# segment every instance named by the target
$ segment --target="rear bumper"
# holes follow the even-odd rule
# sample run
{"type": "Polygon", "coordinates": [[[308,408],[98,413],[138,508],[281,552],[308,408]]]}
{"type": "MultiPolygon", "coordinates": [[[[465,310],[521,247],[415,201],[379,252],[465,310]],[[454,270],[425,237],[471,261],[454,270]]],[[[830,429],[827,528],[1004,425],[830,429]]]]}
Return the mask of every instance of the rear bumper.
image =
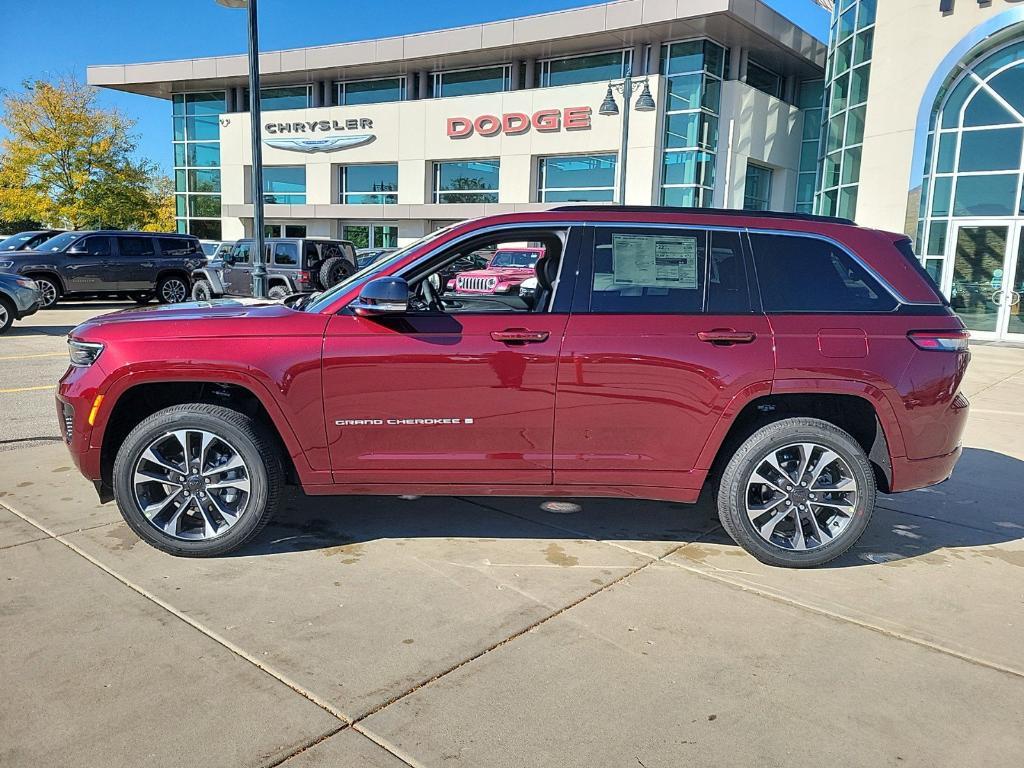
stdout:
{"type": "Polygon", "coordinates": [[[962,447],[958,446],[954,451],[943,455],[924,459],[916,459],[898,458],[892,460],[892,471],[891,492],[895,493],[914,490],[942,483],[950,477],[962,452],[962,447]]]}

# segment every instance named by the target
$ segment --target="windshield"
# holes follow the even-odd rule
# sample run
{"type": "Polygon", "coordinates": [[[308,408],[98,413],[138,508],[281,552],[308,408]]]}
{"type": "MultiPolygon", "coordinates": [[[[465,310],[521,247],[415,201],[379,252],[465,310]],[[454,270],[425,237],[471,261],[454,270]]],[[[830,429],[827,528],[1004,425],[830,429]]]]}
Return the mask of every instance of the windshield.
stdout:
{"type": "Polygon", "coordinates": [[[69,245],[81,236],[82,232],[67,232],[55,236],[47,240],[38,246],[37,250],[42,251],[55,252],[64,250],[69,245]]]}
{"type": "Polygon", "coordinates": [[[211,257],[215,255],[219,249],[220,245],[221,244],[213,242],[215,243],[201,243],[203,251],[206,256],[211,257]]]}
{"type": "Polygon", "coordinates": [[[540,254],[534,251],[520,251],[504,250],[498,251],[490,263],[490,267],[506,267],[531,268],[535,266],[540,254]]]}
{"type": "Polygon", "coordinates": [[[454,228],[458,224],[452,224],[427,235],[420,239],[389,254],[385,257],[367,266],[325,291],[310,296],[307,303],[298,308],[308,312],[318,312],[327,307],[337,296],[346,291],[353,285],[366,279],[371,276],[380,272],[412,251],[438,238],[454,228]]]}
{"type": "Polygon", "coordinates": [[[33,231],[28,233],[22,233],[10,236],[0,241],[0,250],[18,250],[31,240],[39,235],[33,231]]]}

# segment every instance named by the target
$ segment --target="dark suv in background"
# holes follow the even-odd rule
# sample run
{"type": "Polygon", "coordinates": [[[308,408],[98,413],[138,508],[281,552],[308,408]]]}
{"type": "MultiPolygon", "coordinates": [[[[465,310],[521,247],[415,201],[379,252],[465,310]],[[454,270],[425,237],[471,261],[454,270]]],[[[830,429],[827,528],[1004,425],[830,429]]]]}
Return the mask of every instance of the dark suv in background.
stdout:
{"type": "Polygon", "coordinates": [[[62,298],[129,297],[143,304],[156,298],[163,303],[176,303],[188,300],[191,289],[190,274],[206,261],[198,238],[183,234],[115,231],[88,231],[83,232],[65,232],[47,240],[32,250],[0,253],[0,270],[30,277],[36,281],[42,296],[42,307],[50,307],[62,298]]]}
{"type": "Polygon", "coordinates": [[[24,231],[6,237],[0,240],[0,252],[28,250],[32,250],[47,240],[65,231],[64,230],[54,229],[47,229],[45,230],[24,231]]]}

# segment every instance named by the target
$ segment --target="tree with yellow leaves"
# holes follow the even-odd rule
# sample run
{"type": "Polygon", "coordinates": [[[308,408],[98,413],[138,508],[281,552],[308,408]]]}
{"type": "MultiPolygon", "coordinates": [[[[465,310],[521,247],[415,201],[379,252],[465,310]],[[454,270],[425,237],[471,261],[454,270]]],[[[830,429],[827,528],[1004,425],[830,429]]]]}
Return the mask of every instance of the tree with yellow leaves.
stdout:
{"type": "Polygon", "coordinates": [[[3,95],[0,122],[9,135],[0,142],[0,220],[32,219],[71,229],[144,229],[166,232],[174,228],[173,192],[169,180],[159,175],[153,162],[133,158],[137,144],[131,130],[135,123],[114,110],[100,108],[97,91],[68,76],[51,82],[41,81],[25,82],[22,91],[3,95]]]}

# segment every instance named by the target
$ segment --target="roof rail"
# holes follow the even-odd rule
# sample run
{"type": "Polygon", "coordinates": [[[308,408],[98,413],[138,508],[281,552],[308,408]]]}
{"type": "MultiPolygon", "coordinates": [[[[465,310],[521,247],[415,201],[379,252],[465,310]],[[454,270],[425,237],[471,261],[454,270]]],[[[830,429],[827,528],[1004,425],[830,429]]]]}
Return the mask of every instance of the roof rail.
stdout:
{"type": "Polygon", "coordinates": [[[688,207],[621,205],[568,205],[555,207],[549,210],[564,212],[593,212],[612,211],[636,213],[680,214],[697,215],[736,216],[779,219],[851,225],[856,225],[853,220],[845,218],[796,213],[772,211],[754,211],[734,209],[699,207],[688,207]]]}

